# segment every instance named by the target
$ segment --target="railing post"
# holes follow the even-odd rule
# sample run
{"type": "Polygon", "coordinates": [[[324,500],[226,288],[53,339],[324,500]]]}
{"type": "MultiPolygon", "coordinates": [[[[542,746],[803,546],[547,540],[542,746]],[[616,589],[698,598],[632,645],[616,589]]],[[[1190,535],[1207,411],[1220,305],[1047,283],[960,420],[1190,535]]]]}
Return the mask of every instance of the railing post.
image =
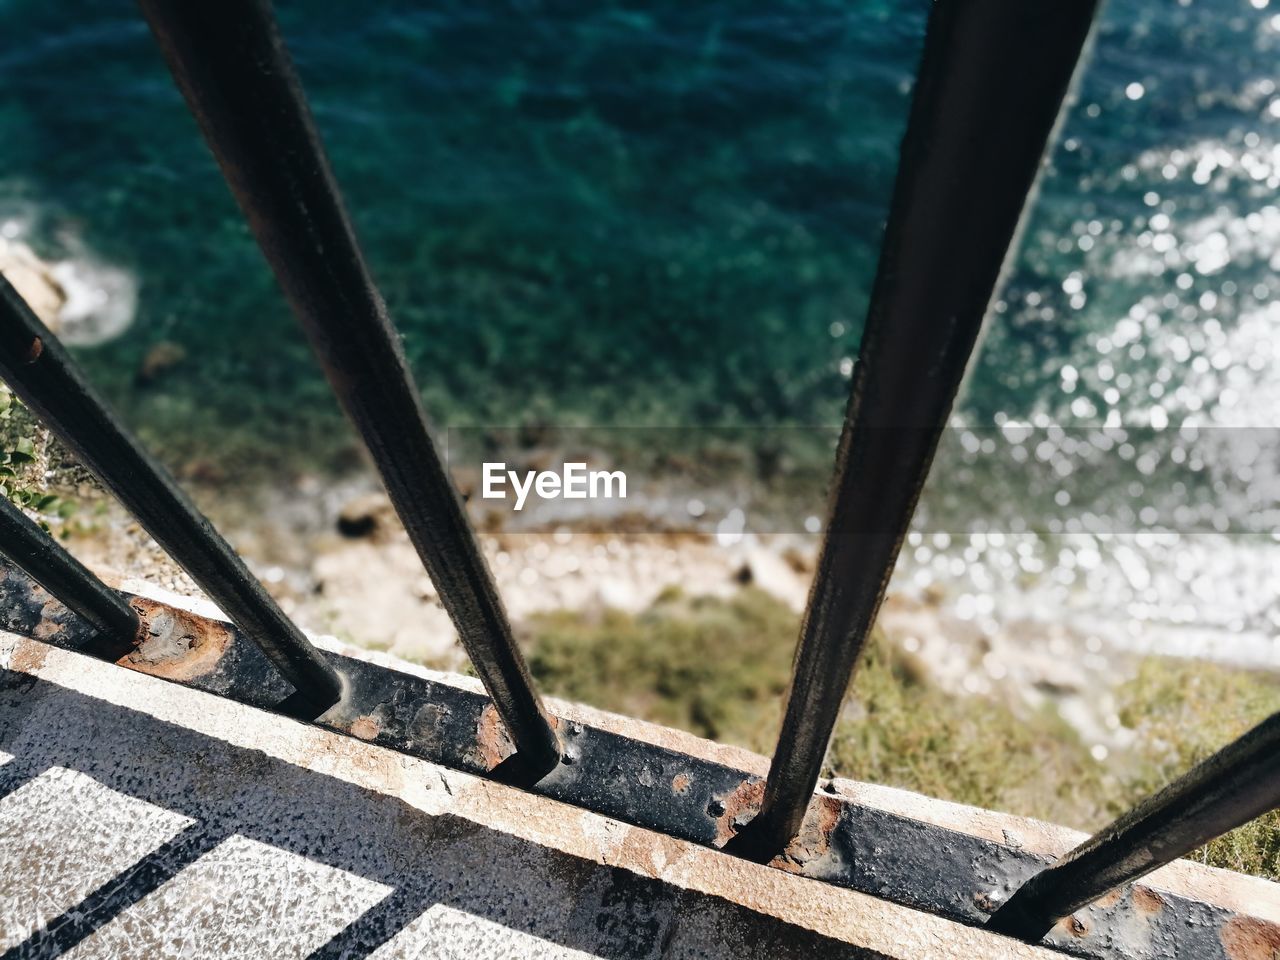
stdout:
{"type": "Polygon", "coordinates": [[[367,270],[302,91],[266,0],[139,0],[178,85],[195,116],[342,405],[368,447],[388,493],[526,767],[541,773],[558,763],[560,749],[456,491],[432,441],[421,401],[382,301],[367,270]]]}
{"type": "Polygon", "coordinates": [[[1094,0],[936,0],[931,13],[890,212],[837,457],[829,521],[799,641],[788,704],[759,813],[734,846],[746,855],[761,858],[778,854],[798,832],[821,771],[828,743],[859,655],[869,635],[934,454],[1035,179],[1093,20],[1094,0]]]}

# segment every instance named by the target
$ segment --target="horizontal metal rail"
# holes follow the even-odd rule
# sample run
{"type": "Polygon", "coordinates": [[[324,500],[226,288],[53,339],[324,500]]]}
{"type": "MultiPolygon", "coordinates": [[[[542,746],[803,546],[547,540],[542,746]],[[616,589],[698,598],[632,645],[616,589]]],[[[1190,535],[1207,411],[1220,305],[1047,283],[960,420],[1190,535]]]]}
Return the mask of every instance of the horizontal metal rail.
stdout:
{"type": "Polygon", "coordinates": [[[94,392],[66,351],[7,281],[0,277],[0,374],[18,396],[40,417],[131,513],[164,550],[185,569],[215,603],[257,643],[295,689],[297,711],[316,713],[332,705],[340,696],[340,681],[331,667],[275,603],[232,548],[94,392]]]}
{"type": "Polygon", "coordinates": [[[30,576],[73,612],[91,624],[101,635],[94,649],[104,654],[119,653],[132,647],[137,640],[140,622],[136,613],[122,597],[106,585],[4,496],[0,496],[0,552],[30,576]]]}
{"type": "Polygon", "coordinates": [[[823,764],[828,743],[860,653],[872,628],[941,434],[979,333],[1092,23],[1095,4],[1089,0],[950,0],[933,5],[892,203],[837,457],[828,525],[801,632],[789,698],[760,814],[740,843],[762,855],[775,854],[798,833],[823,764]]]}
{"type": "MultiPolygon", "coordinates": [[[[941,827],[856,801],[837,792],[825,792],[818,801],[824,816],[811,819],[801,837],[769,867],[901,904],[975,927],[987,922],[995,891],[1009,890],[1044,867],[1048,859],[1027,850],[1012,833],[1001,842],[941,827]]],[[[719,848],[758,804],[763,782],[711,754],[689,754],[586,723],[561,721],[568,762],[528,787],[529,792],[688,842],[719,848]]],[[[313,720],[314,726],[480,776],[491,776],[508,754],[489,698],[458,685],[400,672],[361,659],[325,653],[349,684],[341,705],[313,720]]],[[[1171,956],[1205,960],[1239,960],[1231,932],[1251,918],[1165,891],[1129,892],[1089,912],[1087,925],[1052,932],[1043,945],[1093,960],[1168,960],[1171,956]]],[[[277,710],[283,684],[260,653],[225,625],[152,601],[134,598],[149,625],[142,648],[120,662],[126,667],[266,710],[277,710]],[[179,621],[188,644],[166,643],[164,621],[179,621]]],[[[0,629],[41,640],[26,640],[21,663],[41,663],[45,644],[79,650],[73,628],[62,628],[25,576],[0,564],[0,629]]],[[[11,785],[20,763],[0,765],[0,794],[11,785]]],[[[32,681],[0,669],[0,691],[8,680],[32,681]]],[[[65,765],[73,769],[88,758],[66,756],[65,765]]]]}
{"type": "Polygon", "coordinates": [[[1044,936],[1057,922],[1117,888],[1183,856],[1215,838],[1280,806],[1280,713],[1277,713],[1112,823],[1021,886],[991,918],[990,929],[1034,942],[1044,936]]]}
{"type": "Polygon", "coordinates": [[[181,0],[139,0],[162,51],[342,405],[364,439],[394,505],[520,755],[520,761],[532,771],[545,772],[559,761],[560,745],[540,701],[498,593],[456,491],[431,438],[421,401],[382,301],[367,270],[300,85],[266,0],[226,0],[216,3],[181,0]]]}

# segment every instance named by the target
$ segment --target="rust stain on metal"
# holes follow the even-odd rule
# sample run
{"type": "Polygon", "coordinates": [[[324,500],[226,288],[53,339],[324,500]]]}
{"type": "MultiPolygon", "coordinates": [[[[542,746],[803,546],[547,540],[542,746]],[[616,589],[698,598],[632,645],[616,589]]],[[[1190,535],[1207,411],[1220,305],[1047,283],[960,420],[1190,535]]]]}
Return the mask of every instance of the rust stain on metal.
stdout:
{"type": "Polygon", "coordinates": [[[56,638],[62,633],[66,626],[65,619],[70,612],[66,606],[54,598],[50,597],[43,604],[41,610],[41,619],[32,632],[35,638],[43,640],[50,640],[56,638]]]}
{"type": "Polygon", "coordinates": [[[43,619],[36,626],[32,632],[33,637],[42,640],[51,640],[58,636],[62,631],[64,625],[52,620],[43,619]]]}
{"type": "Polygon", "coordinates": [[[719,847],[725,844],[744,826],[751,820],[760,809],[763,798],[765,784],[764,780],[745,780],[736,789],[726,796],[713,801],[709,811],[716,819],[716,836],[715,845],[719,847]]]}
{"type": "Polygon", "coordinates": [[[212,673],[232,642],[233,634],[226,624],[143,598],[135,598],[130,602],[140,619],[138,648],[117,661],[121,665],[153,676],[180,681],[187,681],[212,673]]]}
{"type": "Polygon", "coordinates": [[[1094,902],[1095,906],[1106,909],[1117,905],[1124,899],[1124,889],[1117,889],[1109,892],[1094,902]]]}
{"type": "MultiPolygon", "coordinates": [[[[503,721],[492,704],[488,704],[482,710],[477,722],[476,741],[470,753],[471,760],[487,771],[492,771],[517,752],[514,744],[503,721]]],[[[559,735],[562,727],[559,717],[549,716],[548,721],[550,728],[559,735]]],[[[571,763],[577,755],[566,749],[562,762],[571,763]]],[[[442,716],[448,716],[446,711],[442,716]]]]}
{"type": "Polygon", "coordinates": [[[408,735],[421,747],[436,742],[440,737],[440,732],[450,715],[448,708],[440,704],[426,702],[417,710],[409,724],[407,730],[408,735]]]}
{"type": "Polygon", "coordinates": [[[798,872],[807,864],[825,855],[830,847],[830,840],[839,820],[841,804],[837,797],[823,795],[815,795],[799,833],[781,854],[772,861],[772,866],[790,872],[798,872]]]}
{"type": "Polygon", "coordinates": [[[515,747],[493,704],[484,706],[477,724],[476,743],[476,754],[479,761],[486,770],[492,770],[515,753],[515,747]]]}
{"type": "Polygon", "coordinates": [[[1144,886],[1134,886],[1131,897],[1134,907],[1139,914],[1150,917],[1159,913],[1166,907],[1166,902],[1160,894],[1144,886]]]}
{"type": "Polygon", "coordinates": [[[351,724],[349,732],[354,736],[363,740],[372,740],[376,738],[381,728],[379,721],[374,717],[367,715],[362,715],[351,724]]]}
{"type": "Polygon", "coordinates": [[[1227,956],[1232,960],[1273,960],[1280,955],[1280,926],[1253,917],[1237,916],[1227,922],[1220,932],[1220,938],[1227,956]]]}
{"type": "Polygon", "coordinates": [[[1088,923],[1079,915],[1074,914],[1060,920],[1056,927],[1061,931],[1075,938],[1082,938],[1088,935],[1090,931],[1088,923]]]}
{"type": "Polygon", "coordinates": [[[10,669],[20,672],[33,673],[43,668],[47,654],[47,648],[42,644],[29,640],[23,639],[16,646],[10,660],[10,669]]]}
{"type": "Polygon", "coordinates": [[[687,791],[690,784],[690,778],[688,774],[684,773],[680,773],[675,776],[672,781],[672,789],[675,794],[684,795],[687,791]]]}

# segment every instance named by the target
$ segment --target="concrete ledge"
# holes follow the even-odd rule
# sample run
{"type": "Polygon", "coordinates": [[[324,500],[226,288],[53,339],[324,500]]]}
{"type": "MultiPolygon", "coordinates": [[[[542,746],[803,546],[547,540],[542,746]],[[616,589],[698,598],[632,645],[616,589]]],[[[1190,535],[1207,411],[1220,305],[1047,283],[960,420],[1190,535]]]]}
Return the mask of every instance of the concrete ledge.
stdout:
{"type": "Polygon", "coordinates": [[[33,641],[3,634],[0,661],[11,672],[0,702],[0,923],[0,946],[19,956],[47,956],[75,947],[77,956],[321,956],[778,957],[1009,958],[1051,957],[1055,954],[702,848],[33,641]]]}

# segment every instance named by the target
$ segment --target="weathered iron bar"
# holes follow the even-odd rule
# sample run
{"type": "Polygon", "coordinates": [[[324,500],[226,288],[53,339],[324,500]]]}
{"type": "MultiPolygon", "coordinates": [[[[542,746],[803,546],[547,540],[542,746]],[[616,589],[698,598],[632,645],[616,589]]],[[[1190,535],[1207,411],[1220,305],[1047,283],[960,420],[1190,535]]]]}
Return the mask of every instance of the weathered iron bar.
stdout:
{"type": "Polygon", "coordinates": [[[174,482],[162,466],[151,457],[95,393],[66,351],[7,281],[0,277],[0,374],[20,398],[41,418],[133,515],[164,550],[184,568],[218,606],[253,639],[295,689],[296,711],[317,713],[333,704],[340,696],[340,682],[335,672],[254,578],[241,559],[174,482]]]}
{"type": "Polygon", "coordinates": [[[122,652],[132,647],[137,639],[140,621],[136,613],[125,600],[80,563],[50,535],[24,514],[6,496],[0,495],[0,552],[19,567],[74,613],[90,623],[101,634],[94,647],[105,654],[122,652]]]}
{"type": "Polygon", "coordinates": [[[991,918],[989,928],[1033,942],[1045,935],[1060,919],[1082,909],[1113,890],[1183,856],[1215,838],[1280,806],[1280,713],[1277,713],[1143,802],[1023,884],[991,918]]]}
{"type": "Polygon", "coordinates": [[[561,749],[515,641],[503,605],[456,491],[432,441],[421,401],[384,305],[370,277],[299,82],[266,0],[139,0],[178,85],[195,116],[342,405],[364,439],[394,505],[526,767],[540,773],[556,765],[561,749]]]}
{"type": "Polygon", "coordinates": [[[743,841],[743,852],[766,856],[778,852],[800,830],[853,669],[873,624],[954,399],[979,333],[1092,23],[1094,0],[942,0],[933,4],[886,231],[837,456],[828,525],[796,655],[790,697],[767,784],[762,811],[743,841]]]}

